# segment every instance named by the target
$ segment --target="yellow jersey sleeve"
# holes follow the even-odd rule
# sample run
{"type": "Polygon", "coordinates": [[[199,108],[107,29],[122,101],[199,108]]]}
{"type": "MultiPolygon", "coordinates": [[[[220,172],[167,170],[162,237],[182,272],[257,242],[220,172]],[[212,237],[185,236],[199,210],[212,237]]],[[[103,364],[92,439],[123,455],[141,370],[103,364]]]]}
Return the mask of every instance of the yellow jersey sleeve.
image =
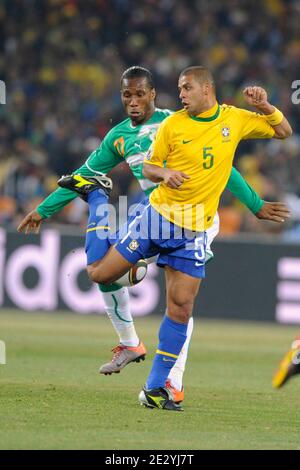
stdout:
{"type": "Polygon", "coordinates": [[[242,124],[241,135],[241,139],[257,139],[270,138],[274,137],[275,131],[273,127],[268,123],[265,116],[258,113],[253,112],[246,110],[237,108],[240,121],[242,124]]]}
{"type": "Polygon", "coordinates": [[[164,163],[168,154],[170,150],[171,135],[170,134],[170,127],[168,124],[168,118],[163,121],[158,130],[155,136],[155,138],[144,160],[144,163],[150,164],[158,166],[162,168],[164,167],[164,163]]]}

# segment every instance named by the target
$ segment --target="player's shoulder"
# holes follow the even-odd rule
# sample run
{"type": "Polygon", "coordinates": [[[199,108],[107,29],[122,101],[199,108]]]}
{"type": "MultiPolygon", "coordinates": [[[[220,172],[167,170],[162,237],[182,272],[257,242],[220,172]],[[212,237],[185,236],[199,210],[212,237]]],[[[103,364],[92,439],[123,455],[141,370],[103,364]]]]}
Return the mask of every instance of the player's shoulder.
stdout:
{"type": "Polygon", "coordinates": [[[255,113],[246,109],[240,108],[233,105],[229,105],[229,104],[224,103],[220,105],[220,106],[222,114],[228,114],[233,115],[240,118],[245,117],[245,118],[250,116],[255,113]]]}
{"type": "Polygon", "coordinates": [[[173,114],[174,113],[173,111],[166,108],[165,109],[157,108],[156,106],[155,111],[155,115],[160,117],[164,117],[165,118],[173,114]]]}
{"type": "Polygon", "coordinates": [[[130,118],[127,118],[113,126],[108,133],[109,134],[117,134],[127,129],[130,125],[130,118]]]}
{"type": "Polygon", "coordinates": [[[184,119],[186,119],[187,114],[185,109],[181,109],[181,110],[173,112],[166,118],[164,122],[167,124],[165,125],[172,125],[183,120],[184,119]]]}
{"type": "Polygon", "coordinates": [[[237,108],[236,106],[225,103],[223,103],[220,105],[220,109],[222,113],[227,113],[238,114],[240,108],[237,108]]]}
{"type": "Polygon", "coordinates": [[[131,119],[127,118],[115,125],[109,130],[104,139],[107,143],[116,139],[123,136],[124,132],[129,129],[130,124],[130,120],[131,119]]]}

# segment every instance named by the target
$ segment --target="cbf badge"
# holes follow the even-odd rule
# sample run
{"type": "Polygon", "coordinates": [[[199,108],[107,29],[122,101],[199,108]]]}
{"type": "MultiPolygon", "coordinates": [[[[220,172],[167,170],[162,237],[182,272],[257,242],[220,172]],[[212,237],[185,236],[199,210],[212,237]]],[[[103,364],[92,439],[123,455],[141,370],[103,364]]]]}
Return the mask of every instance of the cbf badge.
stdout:
{"type": "Polygon", "coordinates": [[[129,245],[129,248],[134,251],[135,250],[139,247],[139,242],[138,244],[137,240],[132,240],[129,245]]]}
{"type": "Polygon", "coordinates": [[[229,141],[230,139],[230,128],[228,126],[224,126],[221,131],[223,139],[222,138],[223,142],[225,141],[229,141]]]}

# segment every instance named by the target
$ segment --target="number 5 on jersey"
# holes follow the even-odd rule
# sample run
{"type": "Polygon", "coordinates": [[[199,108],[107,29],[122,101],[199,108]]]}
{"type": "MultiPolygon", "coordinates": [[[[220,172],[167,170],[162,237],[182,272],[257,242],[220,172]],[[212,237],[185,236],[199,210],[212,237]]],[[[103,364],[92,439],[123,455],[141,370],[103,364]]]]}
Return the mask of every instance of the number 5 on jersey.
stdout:
{"type": "Polygon", "coordinates": [[[210,151],[214,148],[212,147],[204,147],[203,150],[203,168],[206,170],[212,168],[212,167],[214,164],[214,156],[210,151]]]}

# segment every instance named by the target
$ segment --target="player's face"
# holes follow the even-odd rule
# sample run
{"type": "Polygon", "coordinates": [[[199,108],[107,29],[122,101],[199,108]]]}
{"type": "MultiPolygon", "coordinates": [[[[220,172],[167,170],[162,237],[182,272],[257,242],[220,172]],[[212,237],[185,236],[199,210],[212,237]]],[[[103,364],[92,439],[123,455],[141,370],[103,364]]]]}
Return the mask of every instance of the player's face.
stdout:
{"type": "Polygon", "coordinates": [[[141,124],[149,119],[154,112],[154,108],[155,90],[150,88],[148,82],[146,78],[134,78],[132,79],[124,79],[122,83],[121,93],[121,97],[124,108],[126,113],[129,117],[134,125],[141,124]]]}
{"type": "Polygon", "coordinates": [[[187,111],[189,115],[194,116],[199,114],[207,109],[207,107],[209,88],[207,83],[200,83],[191,73],[186,75],[180,76],[178,84],[179,93],[179,97],[181,101],[183,106],[187,111]]]}

